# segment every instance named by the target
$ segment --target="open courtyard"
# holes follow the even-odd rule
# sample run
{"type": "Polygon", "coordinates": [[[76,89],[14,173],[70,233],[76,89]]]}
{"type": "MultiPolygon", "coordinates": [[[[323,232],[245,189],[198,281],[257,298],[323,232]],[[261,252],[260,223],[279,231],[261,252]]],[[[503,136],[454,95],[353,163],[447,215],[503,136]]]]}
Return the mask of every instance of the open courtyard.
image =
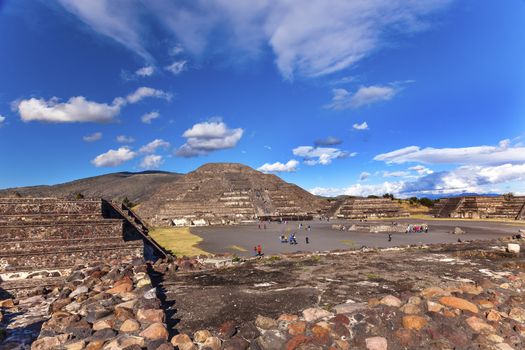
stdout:
{"type": "Polygon", "coordinates": [[[297,227],[301,222],[292,221],[286,224],[277,222],[265,223],[257,223],[232,226],[191,227],[191,232],[203,239],[196,247],[210,253],[217,254],[229,253],[241,256],[247,256],[254,255],[254,247],[261,245],[263,254],[268,255],[287,253],[359,249],[363,247],[385,248],[398,246],[419,245],[442,243],[455,243],[459,240],[463,241],[496,239],[505,236],[516,235],[520,230],[525,230],[525,222],[508,222],[430,219],[394,219],[390,220],[368,220],[367,222],[340,220],[302,222],[302,228],[297,227]],[[377,226],[382,225],[390,225],[395,222],[404,228],[410,224],[415,225],[428,225],[428,232],[417,233],[391,232],[391,242],[388,237],[389,232],[342,231],[331,227],[335,225],[343,225],[349,228],[352,224],[377,226]],[[288,236],[293,233],[297,234],[297,244],[280,243],[280,235],[288,236]],[[460,228],[465,233],[461,234],[452,234],[456,227],[460,228]],[[306,236],[310,242],[306,245],[306,236]],[[309,225],[311,230],[306,230],[309,225]]]}

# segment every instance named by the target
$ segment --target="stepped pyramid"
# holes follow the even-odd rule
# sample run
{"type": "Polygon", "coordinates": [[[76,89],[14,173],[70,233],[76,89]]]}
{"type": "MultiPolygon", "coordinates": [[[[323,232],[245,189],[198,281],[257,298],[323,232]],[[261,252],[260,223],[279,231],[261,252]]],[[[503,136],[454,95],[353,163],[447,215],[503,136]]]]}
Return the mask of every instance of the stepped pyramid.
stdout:
{"type": "Polygon", "coordinates": [[[163,186],[148,200],[140,204],[135,210],[153,226],[167,226],[175,224],[219,224],[236,223],[249,220],[266,219],[305,219],[320,212],[326,202],[295,185],[285,182],[275,175],[264,174],[245,165],[234,163],[210,163],[203,166],[172,183],[163,186]]]}

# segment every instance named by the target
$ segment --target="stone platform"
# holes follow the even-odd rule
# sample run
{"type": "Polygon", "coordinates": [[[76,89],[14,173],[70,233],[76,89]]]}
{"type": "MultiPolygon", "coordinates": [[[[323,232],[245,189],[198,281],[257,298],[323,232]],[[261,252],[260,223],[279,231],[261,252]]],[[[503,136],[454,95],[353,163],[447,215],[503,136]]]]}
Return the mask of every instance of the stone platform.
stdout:
{"type": "Polygon", "coordinates": [[[3,243],[0,247],[0,287],[7,293],[39,287],[53,286],[59,283],[74,266],[90,261],[103,261],[133,257],[143,257],[145,250],[145,239],[135,227],[114,208],[112,204],[99,199],[95,200],[88,199],[74,200],[51,198],[1,198],[0,203],[0,239],[3,243]]]}
{"type": "Polygon", "coordinates": [[[490,219],[500,219],[525,220],[525,196],[515,196],[505,195],[503,196],[495,196],[491,197],[483,196],[470,196],[450,198],[441,199],[434,207],[432,213],[435,217],[448,218],[490,219]]]}
{"type": "Polygon", "coordinates": [[[409,217],[408,213],[402,211],[402,209],[396,201],[386,198],[349,198],[338,204],[340,206],[335,211],[334,217],[341,219],[365,219],[391,217],[409,217]]]}

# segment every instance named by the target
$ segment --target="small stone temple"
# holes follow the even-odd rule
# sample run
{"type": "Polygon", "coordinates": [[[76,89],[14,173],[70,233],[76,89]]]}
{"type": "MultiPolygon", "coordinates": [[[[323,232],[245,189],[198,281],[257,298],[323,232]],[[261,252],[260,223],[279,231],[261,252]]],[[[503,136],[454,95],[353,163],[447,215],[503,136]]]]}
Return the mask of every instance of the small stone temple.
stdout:
{"type": "Polygon", "coordinates": [[[334,217],[341,219],[368,219],[390,217],[394,218],[397,217],[406,217],[410,215],[403,211],[400,205],[394,200],[387,198],[347,198],[338,205],[340,205],[335,211],[334,217]]]}
{"type": "Polygon", "coordinates": [[[502,195],[500,196],[470,196],[447,198],[441,199],[435,204],[432,213],[434,217],[447,218],[458,218],[481,219],[485,218],[492,219],[500,219],[525,220],[525,196],[502,195]]]}

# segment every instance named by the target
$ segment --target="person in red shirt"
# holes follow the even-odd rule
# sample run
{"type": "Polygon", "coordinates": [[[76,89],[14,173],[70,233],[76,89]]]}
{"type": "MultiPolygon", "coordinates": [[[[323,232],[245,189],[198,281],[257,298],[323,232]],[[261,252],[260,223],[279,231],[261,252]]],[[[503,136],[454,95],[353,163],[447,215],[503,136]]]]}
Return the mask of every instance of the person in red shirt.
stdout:
{"type": "Polygon", "coordinates": [[[257,255],[262,256],[262,248],[260,244],[257,246],[257,255]]]}

